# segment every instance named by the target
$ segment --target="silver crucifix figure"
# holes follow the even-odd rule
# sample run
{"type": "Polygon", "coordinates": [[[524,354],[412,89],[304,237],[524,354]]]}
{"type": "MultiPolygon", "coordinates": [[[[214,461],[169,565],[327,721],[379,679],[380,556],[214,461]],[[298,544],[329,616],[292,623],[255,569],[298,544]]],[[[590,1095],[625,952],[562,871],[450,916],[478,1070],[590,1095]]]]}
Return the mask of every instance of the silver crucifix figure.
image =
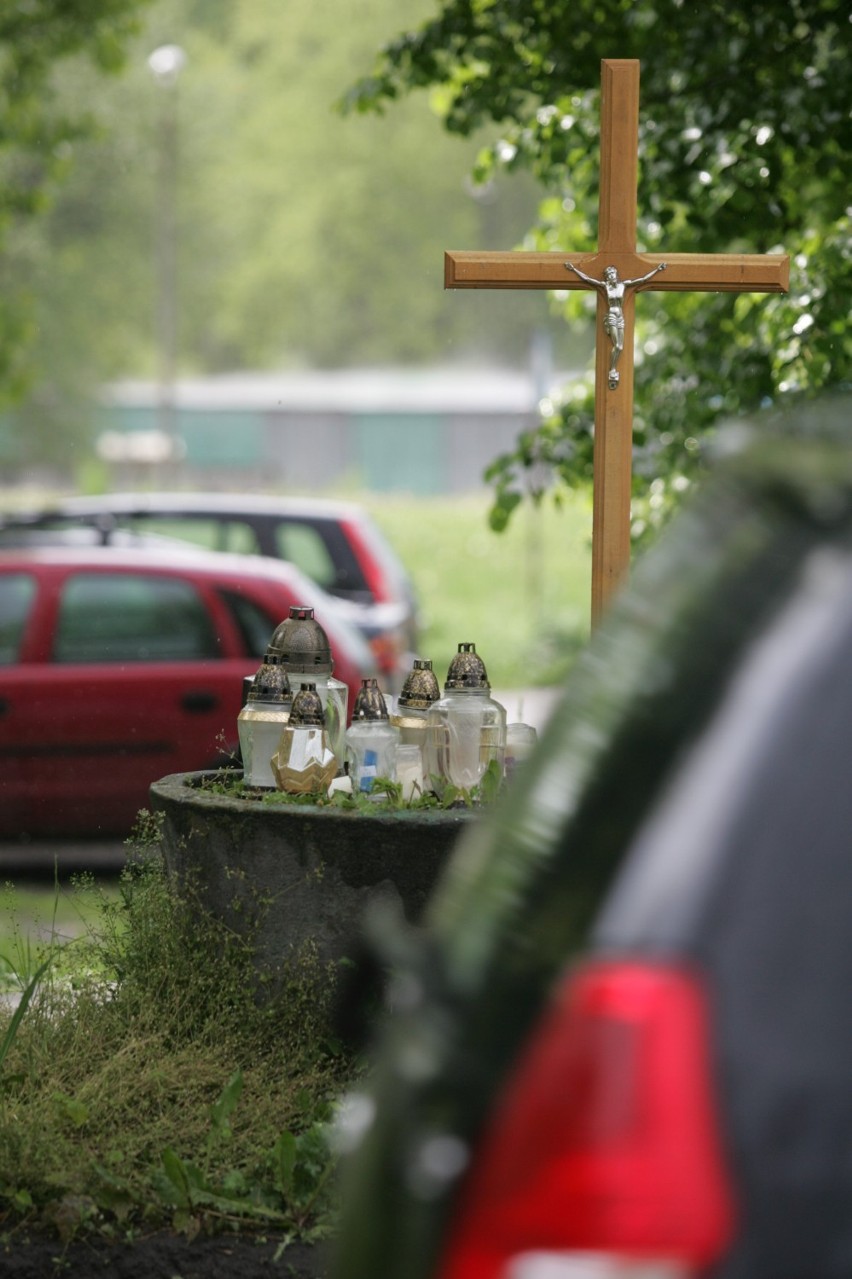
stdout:
{"type": "Polygon", "coordinates": [[[641,277],[620,281],[615,266],[609,266],[604,269],[603,280],[598,280],[589,276],[570,262],[566,262],[565,267],[585,282],[606,295],[608,307],[603,323],[604,329],[612,344],[608,382],[610,389],[615,389],[618,385],[620,376],[616,366],[623,349],[624,339],[624,316],[622,305],[626,289],[644,283],[667,267],[667,263],[662,263],[641,277]]]}

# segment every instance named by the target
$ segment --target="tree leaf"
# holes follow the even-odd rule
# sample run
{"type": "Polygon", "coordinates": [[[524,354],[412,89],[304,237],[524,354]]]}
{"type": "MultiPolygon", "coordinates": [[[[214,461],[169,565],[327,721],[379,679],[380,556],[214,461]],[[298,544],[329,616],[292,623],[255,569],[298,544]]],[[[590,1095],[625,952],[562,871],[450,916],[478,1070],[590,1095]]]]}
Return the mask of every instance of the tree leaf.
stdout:
{"type": "Polygon", "coordinates": [[[274,1181],[283,1198],[287,1200],[292,1196],[297,1152],[297,1142],[295,1136],[288,1130],[279,1135],[272,1152],[274,1181]]]}
{"type": "Polygon", "coordinates": [[[244,1083],[242,1071],[238,1069],[231,1077],[223,1089],[218,1099],[210,1108],[210,1119],[214,1129],[219,1134],[224,1135],[227,1130],[227,1122],[237,1105],[242,1092],[244,1083]]]}

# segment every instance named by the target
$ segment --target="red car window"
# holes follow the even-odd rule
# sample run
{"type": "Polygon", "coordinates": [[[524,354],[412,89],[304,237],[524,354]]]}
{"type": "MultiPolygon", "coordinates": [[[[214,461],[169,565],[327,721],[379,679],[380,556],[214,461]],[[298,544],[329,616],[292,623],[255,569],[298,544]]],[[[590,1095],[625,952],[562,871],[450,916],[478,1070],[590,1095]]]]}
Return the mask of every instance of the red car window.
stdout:
{"type": "Polygon", "coordinates": [[[54,649],[54,660],[63,663],[202,660],[219,657],[218,641],[205,605],[192,584],[176,578],[126,573],[79,573],[69,578],[62,591],[54,649]]]}
{"type": "Polygon", "coordinates": [[[246,653],[253,657],[263,657],[272,634],[281,619],[271,617],[259,604],[236,591],[220,588],[217,593],[230,611],[235,625],[241,637],[246,653]]]}
{"type": "Polygon", "coordinates": [[[0,577],[0,664],[12,664],[18,660],[23,631],[36,588],[35,580],[32,575],[25,573],[12,573],[0,577]]]}

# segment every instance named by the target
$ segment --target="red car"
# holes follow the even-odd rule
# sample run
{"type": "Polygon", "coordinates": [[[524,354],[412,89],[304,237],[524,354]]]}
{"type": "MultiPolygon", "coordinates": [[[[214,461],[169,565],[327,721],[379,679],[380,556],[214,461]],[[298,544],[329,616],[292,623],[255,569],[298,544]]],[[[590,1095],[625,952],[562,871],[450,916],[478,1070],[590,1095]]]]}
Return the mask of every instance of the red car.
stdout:
{"type": "Polygon", "coordinates": [[[0,837],[127,834],[147,800],[149,783],[169,773],[210,767],[235,750],[243,678],[256,670],[273,630],[295,604],[310,604],[329,637],[335,660],[335,675],[350,686],[350,706],[363,678],[375,673],[373,656],[361,634],[337,615],[337,603],[290,565],[264,558],[201,552],[176,546],[157,550],[90,548],[83,550],[51,548],[0,552],[0,837]]]}
{"type": "Polygon", "coordinates": [[[378,671],[389,691],[399,691],[417,648],[418,612],[412,583],[392,548],[363,508],[354,503],[324,499],[178,492],[170,493],[115,494],[70,498],[43,510],[0,515],[0,546],[50,545],[74,537],[76,544],[124,545],[136,537],[176,537],[204,548],[280,558],[293,564],[339,603],[339,613],[362,632],[374,653],[378,671]]]}

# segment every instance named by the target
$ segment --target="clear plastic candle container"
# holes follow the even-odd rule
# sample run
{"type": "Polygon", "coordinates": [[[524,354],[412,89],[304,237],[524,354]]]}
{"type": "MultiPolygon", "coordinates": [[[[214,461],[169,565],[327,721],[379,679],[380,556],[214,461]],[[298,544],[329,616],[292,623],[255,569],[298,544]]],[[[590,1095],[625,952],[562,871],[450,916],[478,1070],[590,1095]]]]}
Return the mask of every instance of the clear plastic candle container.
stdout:
{"type": "Polygon", "coordinates": [[[315,685],[304,682],[294,697],[289,720],[282,732],[276,753],[272,757],[271,766],[278,789],[293,794],[316,794],[325,793],[335,776],[338,767],[325,727],[322,707],[315,685]]]}

